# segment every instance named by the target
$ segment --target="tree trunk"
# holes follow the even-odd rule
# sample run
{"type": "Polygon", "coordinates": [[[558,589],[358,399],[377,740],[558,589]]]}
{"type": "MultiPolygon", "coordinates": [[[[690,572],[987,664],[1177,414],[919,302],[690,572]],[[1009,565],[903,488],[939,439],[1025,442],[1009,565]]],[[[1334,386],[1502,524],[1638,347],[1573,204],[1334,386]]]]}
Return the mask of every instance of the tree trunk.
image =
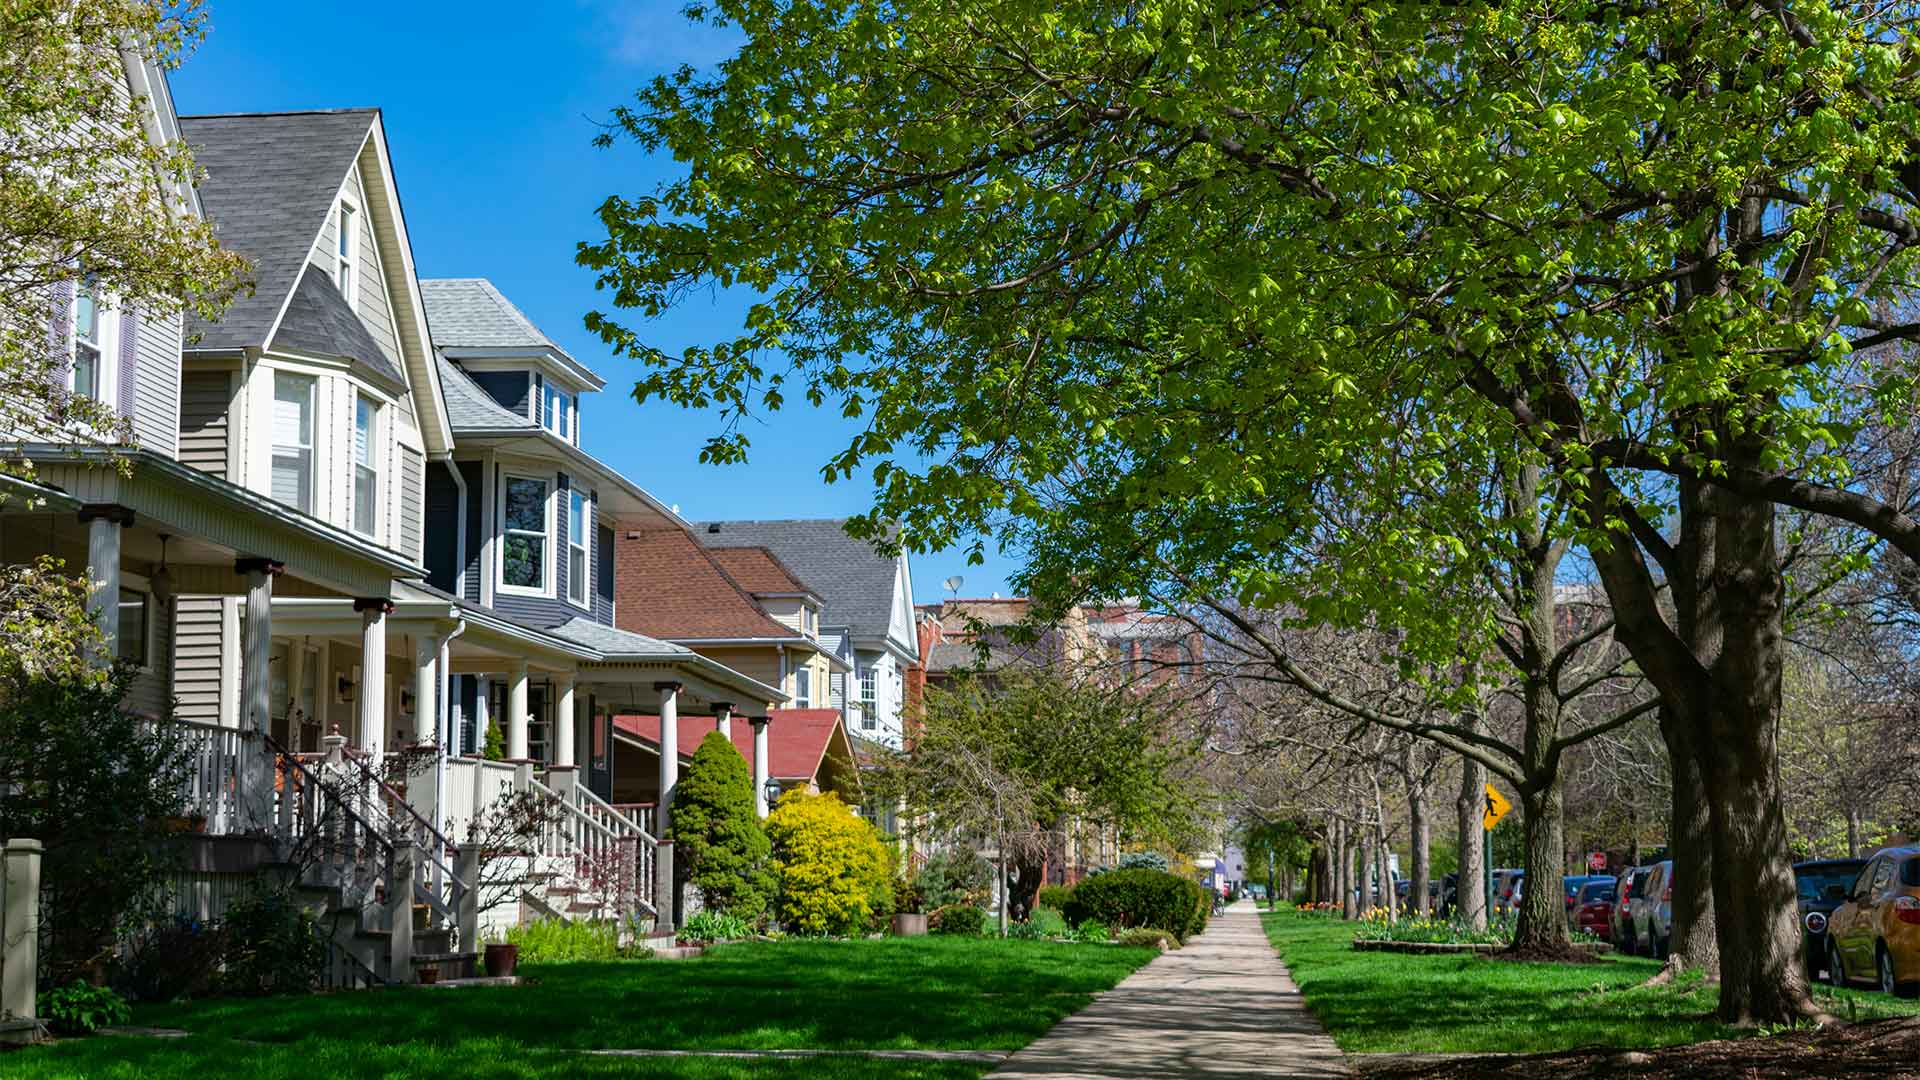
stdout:
{"type": "Polygon", "coordinates": [[[1688,725],[1676,715],[1672,707],[1662,707],[1660,721],[1671,764],[1672,780],[1669,855],[1673,862],[1670,961],[1677,968],[1703,971],[1711,979],[1719,976],[1719,958],[1713,897],[1711,832],[1704,783],[1688,725]]]}
{"type": "Polygon", "coordinates": [[[1430,913],[1429,895],[1431,850],[1431,826],[1428,820],[1425,785],[1409,782],[1408,793],[1411,868],[1410,877],[1409,912],[1424,916],[1430,913]]]}
{"type": "Polygon", "coordinates": [[[1526,876],[1512,951],[1526,955],[1564,955],[1572,949],[1560,873],[1564,844],[1562,792],[1557,776],[1539,790],[1521,790],[1526,848],[1525,862],[1526,876]]]}
{"type": "Polygon", "coordinates": [[[1009,913],[1013,921],[1024,922],[1030,918],[1037,898],[1038,889],[1044,884],[1045,861],[1029,858],[1017,858],[1008,895],[1009,913]]]}
{"type": "Polygon", "coordinates": [[[1393,921],[1398,915],[1397,894],[1391,870],[1391,852],[1386,840],[1384,831],[1376,826],[1374,847],[1376,879],[1379,895],[1379,906],[1384,910],[1389,921],[1393,921]]]}
{"type": "MultiPolygon", "coordinates": [[[[1485,886],[1485,863],[1483,857],[1484,832],[1482,822],[1485,806],[1486,768],[1476,762],[1463,758],[1461,789],[1456,802],[1458,857],[1456,896],[1456,917],[1476,931],[1484,931],[1488,924],[1488,907],[1485,886]]],[[[1477,733],[1484,729],[1484,719],[1476,713],[1462,719],[1466,727],[1477,733]]]]}
{"type": "Polygon", "coordinates": [[[1356,836],[1356,917],[1363,918],[1373,909],[1372,882],[1372,852],[1370,831],[1366,826],[1355,823],[1356,836]]]}
{"type": "Polygon", "coordinates": [[[1847,845],[1849,858],[1859,858],[1861,845],[1861,815],[1857,807],[1851,804],[1847,807],[1847,845]]]}
{"type": "MultiPolygon", "coordinates": [[[[1724,641],[1710,674],[1712,700],[1702,758],[1713,840],[1712,869],[1722,977],[1719,1014],[1723,1022],[1743,1025],[1789,1023],[1815,1014],[1800,958],[1801,936],[1778,779],[1776,734],[1779,720],[1783,642],[1781,620],[1784,586],[1775,539],[1774,506],[1766,501],[1719,491],[1714,583],[1724,641]]],[[[1757,464],[1759,451],[1746,452],[1757,464]]]]}
{"type": "Polygon", "coordinates": [[[1353,853],[1351,841],[1351,831],[1344,820],[1337,820],[1335,826],[1338,838],[1335,853],[1335,883],[1339,890],[1338,897],[1343,917],[1350,920],[1357,917],[1353,867],[1353,853]]]}

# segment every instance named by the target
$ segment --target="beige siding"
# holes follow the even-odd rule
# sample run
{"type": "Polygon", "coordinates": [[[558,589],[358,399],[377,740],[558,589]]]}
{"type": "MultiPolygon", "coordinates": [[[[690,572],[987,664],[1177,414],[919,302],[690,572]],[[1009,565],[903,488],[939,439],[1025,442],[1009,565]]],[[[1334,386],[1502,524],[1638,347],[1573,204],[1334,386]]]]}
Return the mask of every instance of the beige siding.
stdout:
{"type": "Polygon", "coordinates": [[[403,446],[397,448],[400,465],[400,486],[398,506],[400,553],[417,562],[423,559],[423,521],[425,509],[425,457],[420,451],[403,446]]]}
{"type": "Polygon", "coordinates": [[[176,314],[157,319],[140,316],[135,319],[137,330],[136,344],[138,371],[134,400],[133,427],[138,443],[144,448],[169,457],[178,455],[182,336],[182,316],[176,314]]]}
{"type": "Polygon", "coordinates": [[[197,371],[185,374],[181,386],[179,456],[182,463],[216,476],[226,477],[229,449],[229,419],[233,398],[233,373],[226,371],[197,371]]]}
{"type": "Polygon", "coordinates": [[[776,621],[800,634],[804,633],[802,622],[802,601],[795,599],[767,599],[760,602],[776,621]]]}
{"type": "Polygon", "coordinates": [[[165,711],[170,696],[168,673],[172,658],[172,624],[165,606],[150,598],[149,607],[152,641],[150,655],[151,667],[137,675],[131,682],[122,704],[125,709],[137,713],[156,716],[165,711]]]}
{"type": "Polygon", "coordinates": [[[185,596],[178,598],[174,658],[174,692],[178,701],[178,715],[180,719],[206,723],[220,723],[222,598],[217,597],[185,596]]]}

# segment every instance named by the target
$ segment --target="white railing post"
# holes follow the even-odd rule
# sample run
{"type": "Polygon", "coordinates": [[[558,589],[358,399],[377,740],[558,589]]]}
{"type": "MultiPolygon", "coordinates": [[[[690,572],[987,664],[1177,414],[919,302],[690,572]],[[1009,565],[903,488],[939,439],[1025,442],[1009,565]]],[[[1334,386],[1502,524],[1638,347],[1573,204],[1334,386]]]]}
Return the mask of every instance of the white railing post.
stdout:
{"type": "Polygon", "coordinates": [[[416,848],[410,836],[400,833],[392,839],[387,870],[387,914],[390,944],[388,977],[391,981],[404,984],[413,982],[413,906],[414,888],[417,875],[416,848]]]}

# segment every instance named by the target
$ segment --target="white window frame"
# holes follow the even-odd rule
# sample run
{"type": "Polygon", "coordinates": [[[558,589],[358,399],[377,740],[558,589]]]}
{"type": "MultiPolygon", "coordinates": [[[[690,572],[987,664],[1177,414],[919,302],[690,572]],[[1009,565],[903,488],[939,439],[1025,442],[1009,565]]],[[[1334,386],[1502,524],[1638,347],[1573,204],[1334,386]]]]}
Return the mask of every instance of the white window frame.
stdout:
{"type": "Polygon", "coordinates": [[[569,565],[568,602],[584,610],[590,610],[592,601],[591,577],[592,567],[593,504],[587,493],[578,487],[568,489],[568,521],[569,535],[567,543],[569,565]],[[581,573],[575,574],[572,559],[574,551],[580,552],[581,573]],[[580,528],[576,530],[573,509],[577,504],[580,509],[579,522],[580,528]]]}
{"type": "Polygon", "coordinates": [[[578,445],[580,429],[579,397],[576,393],[567,395],[570,421],[568,433],[564,436],[570,444],[578,445]]]}
{"type": "Polygon", "coordinates": [[[155,620],[158,614],[157,605],[150,589],[123,578],[115,605],[116,660],[122,659],[127,649],[127,642],[120,634],[120,610],[136,597],[142,609],[141,629],[142,635],[136,656],[130,658],[141,673],[150,673],[154,670],[155,634],[155,620]]]}
{"type": "Polygon", "coordinates": [[[368,406],[369,426],[367,441],[368,462],[362,464],[354,453],[354,437],[349,440],[349,526],[356,534],[370,538],[380,537],[383,520],[382,473],[384,443],[382,437],[384,422],[382,402],[364,392],[355,390],[354,399],[353,436],[357,438],[361,404],[368,406]],[[360,472],[363,468],[372,474],[371,523],[367,530],[359,529],[359,515],[362,508],[359,497],[360,472]]]}
{"type": "Polygon", "coordinates": [[[336,208],[335,282],[343,296],[357,307],[357,302],[352,290],[356,287],[359,252],[358,208],[348,199],[342,196],[336,208]]]}
{"type": "Polygon", "coordinates": [[[799,666],[794,669],[795,691],[794,696],[796,708],[812,708],[812,701],[811,668],[806,666],[799,666]]]}
{"type": "Polygon", "coordinates": [[[269,369],[273,382],[272,399],[276,414],[279,401],[278,388],[281,379],[304,380],[307,387],[307,404],[306,413],[308,421],[307,441],[305,445],[279,443],[270,416],[268,479],[267,493],[272,496],[272,474],[275,467],[279,448],[283,445],[306,452],[306,483],[307,505],[303,507],[292,503],[283,503],[302,513],[316,516],[319,503],[317,438],[319,423],[318,407],[320,379],[310,374],[291,370],[269,369]]]}
{"type": "Polygon", "coordinates": [[[563,440],[571,443],[570,432],[573,422],[572,397],[550,380],[545,380],[540,415],[543,427],[563,440]]]}
{"type": "Polygon", "coordinates": [[[66,317],[68,364],[66,389],[76,396],[110,405],[117,400],[116,376],[119,347],[119,319],[112,317],[112,306],[98,287],[96,275],[83,272],[75,281],[75,292],[66,317]],[[95,352],[91,393],[82,393],[78,387],[82,347],[95,352]],[[83,343],[80,331],[81,300],[83,296],[91,300],[94,323],[94,337],[83,343]]]}
{"type": "Polygon", "coordinates": [[[516,472],[509,469],[502,472],[497,515],[499,540],[496,573],[497,590],[510,595],[552,597],[554,584],[555,495],[557,484],[552,477],[526,472],[516,472]],[[507,542],[511,534],[506,521],[509,490],[515,480],[542,484],[545,491],[543,502],[545,528],[542,549],[542,580],[539,588],[510,584],[505,577],[507,542]]]}

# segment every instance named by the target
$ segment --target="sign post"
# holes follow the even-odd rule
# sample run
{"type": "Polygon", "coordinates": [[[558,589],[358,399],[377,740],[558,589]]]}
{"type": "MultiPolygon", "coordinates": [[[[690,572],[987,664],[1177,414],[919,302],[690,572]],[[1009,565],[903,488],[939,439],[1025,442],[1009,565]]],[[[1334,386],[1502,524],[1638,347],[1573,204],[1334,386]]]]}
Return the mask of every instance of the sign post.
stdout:
{"type": "Polygon", "coordinates": [[[1483,905],[1490,924],[1494,913],[1493,870],[1491,863],[1491,831],[1511,809],[1511,804],[1501,792],[1488,782],[1485,786],[1485,809],[1483,815],[1483,905]]]}

